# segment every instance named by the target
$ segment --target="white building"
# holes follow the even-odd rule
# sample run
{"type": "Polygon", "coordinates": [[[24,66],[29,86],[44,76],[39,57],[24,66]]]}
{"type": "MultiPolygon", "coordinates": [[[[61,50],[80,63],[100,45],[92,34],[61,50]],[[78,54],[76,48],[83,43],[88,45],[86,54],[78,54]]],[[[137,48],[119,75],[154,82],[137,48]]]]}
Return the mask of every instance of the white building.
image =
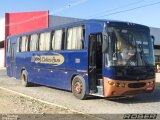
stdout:
{"type": "MultiPolygon", "coordinates": [[[[5,37],[5,19],[3,18],[4,19],[0,19],[0,42],[2,45],[2,41],[4,41],[5,37]]],[[[4,67],[4,48],[2,47],[0,47],[0,67],[4,67]]]]}

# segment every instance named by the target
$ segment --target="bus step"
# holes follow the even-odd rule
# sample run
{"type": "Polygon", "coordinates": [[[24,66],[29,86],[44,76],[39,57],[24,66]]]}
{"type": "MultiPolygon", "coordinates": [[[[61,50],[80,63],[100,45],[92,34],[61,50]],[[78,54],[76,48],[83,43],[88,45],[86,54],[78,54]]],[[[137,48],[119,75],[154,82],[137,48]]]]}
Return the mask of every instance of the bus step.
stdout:
{"type": "Polygon", "coordinates": [[[97,74],[97,78],[99,79],[102,78],[102,74],[97,74]]]}
{"type": "Polygon", "coordinates": [[[103,79],[98,79],[98,81],[97,85],[99,86],[103,86],[103,79]]]}
{"type": "Polygon", "coordinates": [[[99,95],[103,95],[103,86],[97,86],[97,92],[99,95]]]}

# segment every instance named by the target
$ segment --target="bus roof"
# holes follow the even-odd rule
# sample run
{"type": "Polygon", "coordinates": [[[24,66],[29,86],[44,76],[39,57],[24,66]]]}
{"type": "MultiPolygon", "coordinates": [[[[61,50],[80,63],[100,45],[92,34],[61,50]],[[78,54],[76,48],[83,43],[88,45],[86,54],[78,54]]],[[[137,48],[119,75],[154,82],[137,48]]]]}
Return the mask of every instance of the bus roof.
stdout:
{"type": "Polygon", "coordinates": [[[94,23],[103,25],[105,23],[113,23],[111,24],[119,23],[123,25],[127,25],[132,24],[130,25],[135,25],[143,27],[147,27],[147,26],[139,24],[128,22],[122,21],[110,20],[96,19],[92,19],[88,20],[83,20],[75,22],[65,24],[57,26],[45,28],[37,30],[32,31],[19,34],[15,35],[11,36],[13,35],[9,36],[9,38],[15,36],[15,37],[21,35],[25,35],[33,33],[38,33],[46,30],[55,29],[67,27],[76,25],[77,23],[77,25],[81,24],[85,24],[94,23]]]}

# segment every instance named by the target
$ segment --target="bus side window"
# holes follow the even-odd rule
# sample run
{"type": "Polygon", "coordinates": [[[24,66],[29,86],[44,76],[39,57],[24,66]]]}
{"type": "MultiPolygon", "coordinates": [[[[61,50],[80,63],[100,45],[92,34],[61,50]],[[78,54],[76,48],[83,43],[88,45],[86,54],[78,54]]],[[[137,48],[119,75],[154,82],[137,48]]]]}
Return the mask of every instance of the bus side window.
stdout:
{"type": "Polygon", "coordinates": [[[65,29],[63,29],[62,38],[62,43],[61,46],[63,50],[65,47],[65,29]]]}
{"type": "Polygon", "coordinates": [[[17,39],[17,52],[21,52],[21,47],[22,39],[23,38],[19,37],[17,39]]]}
{"type": "Polygon", "coordinates": [[[10,46],[11,42],[10,44],[10,39],[7,39],[7,52],[10,53],[10,46]]]}
{"type": "Polygon", "coordinates": [[[28,36],[22,36],[21,42],[20,49],[21,52],[25,52],[26,50],[27,37],[28,36]]]}
{"type": "Polygon", "coordinates": [[[40,51],[44,51],[45,49],[45,43],[44,45],[45,41],[45,33],[40,33],[39,44],[39,49],[40,51]]]}
{"type": "Polygon", "coordinates": [[[84,48],[85,44],[85,26],[83,26],[83,30],[82,37],[82,48],[84,48]]]}
{"type": "Polygon", "coordinates": [[[42,51],[46,51],[50,50],[50,44],[51,32],[43,32],[45,33],[40,33],[39,46],[39,50],[42,51]]]}
{"type": "Polygon", "coordinates": [[[80,50],[84,48],[84,40],[85,36],[84,38],[85,30],[84,31],[83,26],[77,26],[79,27],[68,28],[67,35],[67,49],[70,50],[80,50]]]}
{"type": "Polygon", "coordinates": [[[26,51],[30,51],[30,35],[27,35],[27,39],[26,46],[26,51]]]}
{"type": "Polygon", "coordinates": [[[45,51],[46,51],[50,50],[50,46],[51,36],[51,32],[46,32],[45,35],[45,51]]]}
{"type": "Polygon", "coordinates": [[[38,34],[32,34],[30,40],[30,51],[37,51],[38,49],[38,41],[39,37],[38,34]]]}
{"type": "Polygon", "coordinates": [[[52,32],[52,39],[51,37],[52,41],[52,48],[51,46],[52,50],[62,50],[62,37],[63,31],[61,30],[54,30],[56,31],[52,32]]]}
{"type": "Polygon", "coordinates": [[[54,50],[54,31],[52,31],[51,34],[51,39],[50,46],[50,50],[54,50]]]}

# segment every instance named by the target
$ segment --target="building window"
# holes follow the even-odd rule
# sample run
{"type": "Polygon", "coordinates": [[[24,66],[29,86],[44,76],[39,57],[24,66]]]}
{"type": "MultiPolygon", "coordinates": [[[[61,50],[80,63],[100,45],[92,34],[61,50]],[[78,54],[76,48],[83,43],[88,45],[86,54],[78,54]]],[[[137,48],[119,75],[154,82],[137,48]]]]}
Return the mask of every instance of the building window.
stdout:
{"type": "Polygon", "coordinates": [[[42,33],[40,34],[39,45],[39,50],[42,51],[46,51],[50,50],[50,43],[51,33],[49,32],[44,32],[46,33],[42,33]]]}
{"type": "Polygon", "coordinates": [[[71,49],[75,50],[79,50],[84,48],[84,37],[85,33],[83,27],[84,26],[81,26],[77,27],[69,28],[68,30],[67,45],[67,49],[69,50],[73,50],[71,49]]]}
{"type": "Polygon", "coordinates": [[[63,31],[61,30],[57,30],[53,32],[52,35],[52,50],[61,50],[62,48],[62,40],[63,36],[62,38],[63,31]]]}
{"type": "Polygon", "coordinates": [[[38,38],[39,38],[38,34],[32,34],[30,40],[30,51],[37,51],[38,49],[38,38]]]}

